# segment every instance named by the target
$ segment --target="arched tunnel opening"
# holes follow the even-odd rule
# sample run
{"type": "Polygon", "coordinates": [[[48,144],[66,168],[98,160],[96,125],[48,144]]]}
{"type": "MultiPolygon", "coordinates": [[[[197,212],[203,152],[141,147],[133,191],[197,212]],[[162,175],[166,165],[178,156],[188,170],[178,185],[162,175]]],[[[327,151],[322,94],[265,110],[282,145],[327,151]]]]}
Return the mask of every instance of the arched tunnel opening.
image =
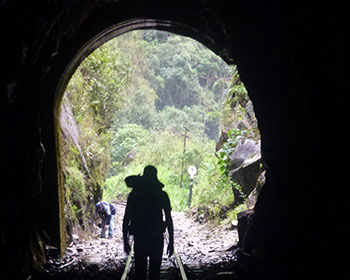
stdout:
{"type": "MultiPolygon", "coordinates": [[[[178,259],[185,260],[184,266],[187,273],[196,273],[199,278],[215,279],[218,275],[232,277],[234,268],[234,249],[238,250],[237,215],[241,212],[240,228],[246,228],[245,221],[253,215],[253,208],[264,181],[264,170],[260,150],[260,135],[252,103],[240,78],[236,66],[230,66],[204,46],[189,38],[153,29],[146,29],[120,35],[96,48],[76,69],[73,75],[63,82],[68,85],[58,96],[63,96],[62,103],[58,103],[60,114],[58,131],[60,170],[63,196],[59,196],[60,209],[64,209],[64,216],[60,217],[62,240],[66,240],[67,252],[61,261],[49,259],[45,268],[47,276],[56,272],[61,278],[76,273],[76,278],[88,273],[97,277],[102,274],[100,270],[120,272],[125,263],[121,233],[124,207],[129,189],[125,187],[124,178],[131,174],[142,174],[142,168],[148,164],[157,166],[160,179],[166,184],[164,189],[169,195],[172,207],[175,232],[175,247],[178,259]],[[117,209],[112,242],[97,239],[99,233],[94,205],[101,199],[108,201],[117,209]],[[191,181],[186,169],[192,165],[196,168],[195,180],[191,181]],[[192,201],[192,207],[185,216],[182,212],[190,207],[192,201]]],[[[162,265],[162,271],[170,271],[175,275],[174,257],[162,265]]],[[[92,41],[104,41],[102,34],[92,41]]],[[[122,24],[113,28],[116,32],[122,24]]],[[[54,249],[48,247],[52,254],[54,249]]],[[[129,25],[135,28],[131,21],[129,25]]]]}
{"type": "Polygon", "coordinates": [[[316,6],[303,2],[285,4],[272,1],[220,1],[214,2],[201,0],[168,2],[155,1],[94,0],[71,3],[52,1],[42,1],[21,3],[17,1],[2,1],[0,7],[2,33],[7,42],[1,45],[4,55],[1,88],[1,127],[4,157],[2,166],[3,194],[4,200],[1,204],[1,220],[4,224],[1,231],[1,250],[4,275],[11,279],[29,279],[46,258],[45,246],[53,246],[63,252],[66,244],[59,217],[63,215],[58,193],[61,167],[57,155],[56,135],[58,118],[57,105],[61,101],[58,95],[65,86],[61,79],[62,75],[71,75],[73,70],[84,58],[75,56],[82,49],[85,56],[102,43],[116,35],[114,27],[122,23],[126,29],[153,28],[189,36],[203,43],[229,63],[237,64],[259,120],[263,156],[268,168],[268,176],[254,208],[255,212],[245,243],[252,254],[240,257],[239,264],[246,279],[293,279],[297,277],[343,277],[348,275],[345,255],[349,232],[347,222],[348,213],[346,189],[347,176],[346,149],[334,144],[332,131],[343,132],[347,125],[347,97],[349,90],[349,33],[345,4],[339,1],[320,3],[316,6]],[[103,31],[105,36],[96,38],[103,31]]]}

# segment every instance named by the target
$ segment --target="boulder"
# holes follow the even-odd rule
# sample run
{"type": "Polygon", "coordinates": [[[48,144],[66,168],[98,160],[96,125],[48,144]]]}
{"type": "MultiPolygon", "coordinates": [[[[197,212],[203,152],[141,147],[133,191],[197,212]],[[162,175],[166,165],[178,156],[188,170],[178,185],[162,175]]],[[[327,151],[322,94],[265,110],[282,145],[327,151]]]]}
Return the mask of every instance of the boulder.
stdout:
{"type": "Polygon", "coordinates": [[[248,231],[248,228],[251,226],[254,214],[255,213],[253,209],[251,209],[238,213],[237,215],[238,223],[237,227],[238,235],[239,240],[237,246],[241,248],[243,248],[243,245],[245,241],[245,237],[248,231]]]}
{"type": "Polygon", "coordinates": [[[236,147],[234,152],[230,158],[231,164],[231,169],[235,169],[239,168],[246,162],[257,156],[261,156],[260,150],[261,148],[260,141],[256,141],[249,139],[241,139],[238,143],[236,147]]]}
{"type": "Polygon", "coordinates": [[[246,114],[246,118],[248,121],[251,128],[256,129],[258,126],[257,121],[254,110],[253,104],[251,100],[249,100],[245,107],[246,114]]]}
{"type": "Polygon", "coordinates": [[[262,187],[265,183],[266,180],[265,175],[266,170],[264,170],[258,177],[256,186],[253,190],[249,195],[246,202],[247,202],[248,209],[253,209],[257,201],[258,196],[262,187]]]}
{"type": "MultiPolygon", "coordinates": [[[[247,196],[256,188],[258,179],[263,171],[263,162],[260,151],[260,141],[255,141],[250,139],[241,140],[237,145],[234,154],[230,157],[231,165],[231,170],[229,171],[229,175],[232,180],[240,184],[243,193],[247,196]]],[[[234,195],[236,192],[234,189],[234,195]]]]}

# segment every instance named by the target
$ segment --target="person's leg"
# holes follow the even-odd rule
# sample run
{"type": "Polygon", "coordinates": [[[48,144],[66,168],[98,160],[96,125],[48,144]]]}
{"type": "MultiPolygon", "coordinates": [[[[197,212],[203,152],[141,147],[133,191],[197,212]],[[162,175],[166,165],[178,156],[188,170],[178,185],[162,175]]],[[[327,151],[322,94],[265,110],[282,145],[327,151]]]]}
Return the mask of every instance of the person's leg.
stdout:
{"type": "Polygon", "coordinates": [[[111,215],[110,223],[109,226],[109,230],[108,237],[110,240],[113,236],[114,228],[114,219],[115,215],[111,215]]]}
{"type": "Polygon", "coordinates": [[[160,268],[162,260],[164,241],[163,234],[159,234],[161,235],[155,237],[152,241],[152,248],[150,257],[149,274],[149,279],[152,280],[158,280],[160,277],[160,268]]]}
{"type": "Polygon", "coordinates": [[[135,279],[138,280],[144,280],[146,279],[147,271],[147,253],[145,241],[144,243],[142,239],[141,240],[135,237],[134,244],[135,267],[135,279]]]}
{"type": "Polygon", "coordinates": [[[103,218],[102,220],[101,227],[102,227],[101,229],[100,238],[105,238],[105,234],[106,230],[105,227],[107,223],[107,222],[106,218],[103,218]]]}

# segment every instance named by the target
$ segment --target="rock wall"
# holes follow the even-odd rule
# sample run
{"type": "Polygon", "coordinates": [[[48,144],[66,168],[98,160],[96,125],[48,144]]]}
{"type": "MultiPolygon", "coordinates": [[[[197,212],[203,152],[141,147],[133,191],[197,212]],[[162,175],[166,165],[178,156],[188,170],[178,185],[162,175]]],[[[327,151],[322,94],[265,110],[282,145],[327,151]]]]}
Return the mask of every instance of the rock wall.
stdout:
{"type": "Polygon", "coordinates": [[[33,1],[4,1],[0,2],[0,23],[3,42],[0,48],[3,54],[1,88],[1,126],[3,163],[1,173],[4,184],[0,214],[4,225],[0,235],[3,275],[11,275],[11,279],[26,279],[34,263],[39,261],[42,242],[59,246],[63,232],[59,217],[63,210],[58,198],[62,191],[58,179],[61,172],[56,151],[57,109],[61,98],[64,82],[79,61],[107,38],[134,28],[150,27],[172,31],[198,39],[219,54],[228,62],[235,61],[251,98],[259,124],[263,157],[267,165],[266,181],[255,208],[252,231],[256,241],[250,263],[257,279],[293,279],[299,276],[312,278],[323,277],[333,278],[346,276],[346,263],[344,257],[349,233],[347,222],[349,212],[346,199],[347,166],[344,162],[344,152],[330,144],[339,132],[347,128],[347,96],[349,92],[349,20],[345,3],[338,1],[314,4],[303,1],[286,2],[266,1],[209,1],[205,0],[177,1],[106,0],[62,1],[51,0],[33,1]],[[337,106],[329,106],[329,95],[336,96],[337,106]],[[331,221],[332,227],[323,227],[324,221],[331,221]],[[124,28],[105,30],[111,26],[124,28]],[[91,40],[101,32],[105,35],[91,40]],[[329,116],[336,116],[336,122],[329,116]]]}
{"type": "Polygon", "coordinates": [[[68,99],[64,101],[66,102],[62,102],[60,113],[59,121],[61,132],[63,137],[71,141],[76,148],[79,153],[81,160],[83,166],[86,173],[86,174],[90,174],[86,159],[83,153],[81,144],[79,138],[79,128],[74,116],[73,112],[68,99]]]}

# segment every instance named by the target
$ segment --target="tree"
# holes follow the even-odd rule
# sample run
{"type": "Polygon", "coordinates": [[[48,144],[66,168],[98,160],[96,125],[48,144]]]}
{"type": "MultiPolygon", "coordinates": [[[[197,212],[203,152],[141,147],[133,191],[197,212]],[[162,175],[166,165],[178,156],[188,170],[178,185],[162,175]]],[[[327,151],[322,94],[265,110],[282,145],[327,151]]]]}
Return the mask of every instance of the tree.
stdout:
{"type": "Polygon", "coordinates": [[[72,104],[74,114],[79,122],[87,116],[93,116],[98,133],[106,132],[111,126],[115,113],[120,106],[120,100],[122,97],[122,93],[130,77],[129,62],[114,45],[112,40],[97,49],[87,58],[83,62],[78,68],[67,87],[66,92],[72,104]]]}
{"type": "Polygon", "coordinates": [[[124,159],[128,152],[129,152],[133,149],[137,149],[137,147],[147,143],[148,139],[147,140],[148,132],[139,125],[135,124],[126,124],[117,131],[114,135],[111,143],[112,147],[111,152],[112,161],[114,162],[121,163],[124,159]]]}

